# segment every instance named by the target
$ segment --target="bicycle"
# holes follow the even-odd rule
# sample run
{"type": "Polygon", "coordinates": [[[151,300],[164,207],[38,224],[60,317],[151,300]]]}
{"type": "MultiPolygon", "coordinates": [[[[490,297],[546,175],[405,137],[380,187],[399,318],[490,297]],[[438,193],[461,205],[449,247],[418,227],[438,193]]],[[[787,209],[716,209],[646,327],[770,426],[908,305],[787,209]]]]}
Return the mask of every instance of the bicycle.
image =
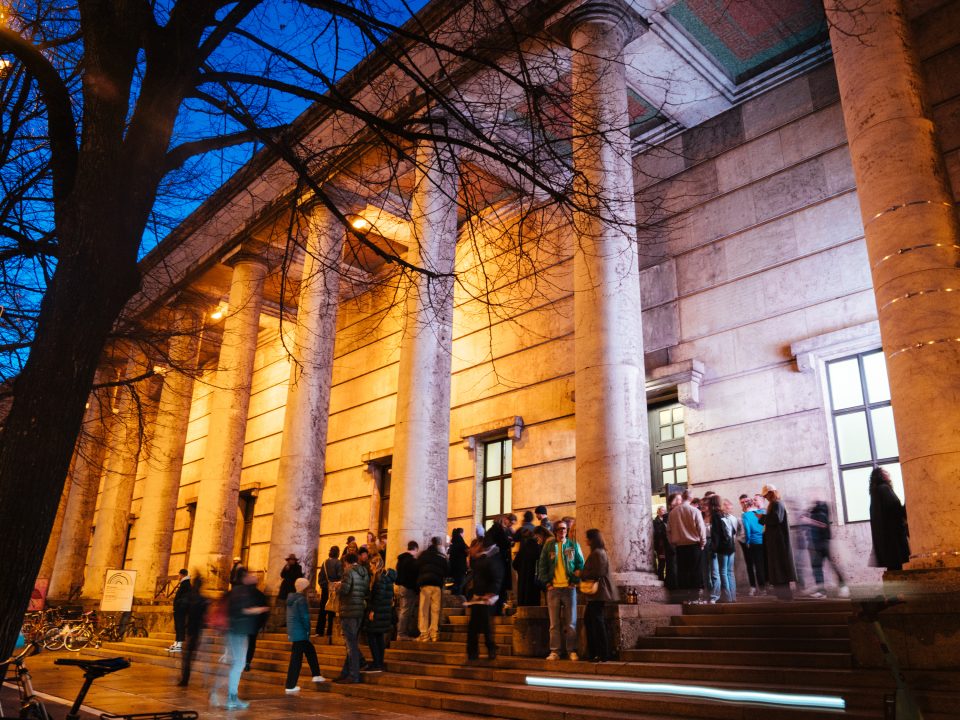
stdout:
{"type": "MultiPolygon", "coordinates": [[[[51,716],[43,703],[34,692],[31,676],[25,663],[26,659],[40,650],[40,645],[35,642],[29,642],[20,653],[0,663],[0,677],[5,680],[8,669],[12,664],[16,669],[16,680],[20,701],[20,708],[16,717],[4,715],[0,715],[0,720],[51,720],[51,716]]],[[[130,660],[120,657],[106,659],[92,660],[73,658],[57,658],[54,664],[80,667],[84,672],[84,682],[64,720],[80,720],[80,709],[85,698],[95,680],[106,675],[130,667],[130,660]]],[[[198,712],[174,710],[156,713],[140,713],[120,715],[108,714],[101,714],[102,720],[198,720],[198,712]]]]}

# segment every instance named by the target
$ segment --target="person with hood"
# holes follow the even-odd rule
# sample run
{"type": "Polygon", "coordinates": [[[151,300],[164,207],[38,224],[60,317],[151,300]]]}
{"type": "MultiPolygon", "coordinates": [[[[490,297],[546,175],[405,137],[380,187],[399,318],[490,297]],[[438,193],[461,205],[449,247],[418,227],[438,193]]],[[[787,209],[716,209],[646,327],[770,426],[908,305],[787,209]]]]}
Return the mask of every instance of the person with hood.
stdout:
{"type": "Polygon", "coordinates": [[[910,559],[909,535],[905,508],[893,489],[889,474],[883,468],[877,467],[871,472],[869,489],[870,497],[870,522],[873,547],[873,559],[876,566],[894,570],[901,570],[904,563],[910,559]]]}
{"type": "Polygon", "coordinates": [[[393,607],[394,587],[397,575],[394,569],[385,569],[381,567],[380,572],[373,578],[371,592],[367,606],[367,622],[366,631],[371,654],[371,663],[365,668],[365,672],[381,672],[385,670],[384,658],[386,646],[386,639],[391,630],[393,621],[392,615],[393,607]]]}
{"type": "Polygon", "coordinates": [[[468,603],[469,611],[469,621],[467,635],[467,660],[479,660],[478,647],[480,633],[484,636],[489,660],[495,660],[497,655],[497,647],[491,629],[490,618],[492,605],[496,602],[497,595],[502,585],[503,564],[498,556],[499,548],[494,542],[487,540],[482,543],[477,543],[471,546],[470,564],[473,578],[473,599],[468,603]]]}
{"type": "Polygon", "coordinates": [[[335,682],[348,684],[360,682],[360,666],[361,656],[359,644],[359,632],[366,608],[370,585],[370,576],[365,566],[359,563],[357,554],[350,552],[343,557],[344,574],[339,589],[341,626],[347,651],[341,675],[335,682]]]}
{"type": "Polygon", "coordinates": [[[186,616],[185,627],[186,637],[181,658],[181,676],[177,686],[188,687],[191,671],[191,667],[199,645],[208,603],[200,591],[202,583],[202,578],[198,575],[193,578],[186,600],[186,616]]]}
{"type": "Polygon", "coordinates": [[[449,564],[452,581],[451,594],[457,596],[462,595],[467,571],[467,546],[463,537],[463,528],[455,528],[452,537],[448,553],[449,564]]]}
{"type": "Polygon", "coordinates": [[[442,549],[442,541],[440,537],[432,537],[430,546],[420,554],[416,561],[418,573],[417,583],[420,594],[419,601],[419,642],[437,642],[439,635],[442,589],[449,570],[447,558],[442,549]]]}
{"type": "Polygon", "coordinates": [[[310,623],[309,605],[305,594],[310,582],[305,578],[297,578],[294,582],[294,591],[286,597],[286,618],[288,639],[292,642],[291,655],[288,667],[285,688],[285,692],[289,694],[300,692],[300,688],[297,682],[301,671],[303,655],[305,655],[315,683],[323,682],[316,651],[310,640],[310,623]]]}

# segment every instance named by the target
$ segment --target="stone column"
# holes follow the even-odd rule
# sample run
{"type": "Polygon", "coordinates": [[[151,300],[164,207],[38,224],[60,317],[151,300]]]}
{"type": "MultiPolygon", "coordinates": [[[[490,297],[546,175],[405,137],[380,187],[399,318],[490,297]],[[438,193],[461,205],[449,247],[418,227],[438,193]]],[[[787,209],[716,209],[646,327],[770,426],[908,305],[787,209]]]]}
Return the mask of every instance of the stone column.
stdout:
{"type": "Polygon", "coordinates": [[[152,599],[157,579],[169,575],[169,562],[185,445],[192,402],[203,314],[198,302],[187,298],[171,308],[170,321],[172,332],[168,345],[168,366],[165,371],[152,435],[145,458],[146,471],[140,515],[137,526],[137,537],[130,568],[137,571],[135,594],[138,598],[152,599]]]}
{"type": "Polygon", "coordinates": [[[73,474],[73,461],[69,469],[68,477],[63,490],[52,530],[47,544],[38,575],[38,578],[46,578],[49,582],[54,570],[69,495],[70,479],[73,474]]]}
{"type": "MultiPolygon", "coordinates": [[[[960,233],[934,124],[925,107],[922,77],[901,2],[894,0],[864,0],[851,12],[835,0],[826,4],[842,105],[871,268],[884,353],[886,358],[910,527],[911,569],[946,567],[960,568],[960,519],[955,511],[960,498],[960,407],[957,402],[957,375],[960,357],[960,233]]],[[[954,585],[960,585],[960,573],[955,573],[954,585]]]]}
{"type": "Polygon", "coordinates": [[[453,274],[457,236],[457,168],[452,149],[447,145],[422,142],[416,153],[417,169],[412,209],[413,241],[407,256],[408,261],[426,272],[411,272],[407,289],[399,369],[392,481],[388,523],[391,566],[408,541],[415,540],[424,548],[432,536],[446,534],[447,516],[450,386],[453,304],[453,274]]]}
{"type": "Polygon", "coordinates": [[[641,28],[621,3],[587,1],[566,16],[572,56],[572,84],[574,188],[574,230],[576,466],[577,527],[581,539],[588,528],[599,528],[605,537],[616,582],[631,585],[653,584],[651,557],[652,536],[651,491],[639,272],[623,48],[641,28]]]}
{"type": "MultiPolygon", "coordinates": [[[[73,458],[71,472],[66,481],[69,487],[55,562],[47,596],[56,599],[64,599],[83,586],[84,571],[106,447],[105,443],[113,417],[111,405],[114,397],[113,389],[101,389],[91,393],[73,458]]],[[[109,363],[96,373],[95,384],[116,379],[116,375],[109,363]]]]}
{"type": "Polygon", "coordinates": [[[283,567],[285,557],[292,552],[300,558],[306,576],[310,577],[316,566],[318,545],[337,313],[339,301],[340,267],[345,232],[342,223],[325,207],[318,204],[309,210],[306,219],[306,239],[303,269],[299,293],[289,388],[286,404],[269,554],[267,587],[272,593],[279,585],[279,569],[283,567]]]}
{"type": "MultiPolygon", "coordinates": [[[[108,569],[121,567],[124,559],[122,555],[129,524],[130,510],[141,443],[141,408],[135,386],[122,386],[117,388],[114,411],[115,417],[110,429],[100,495],[100,505],[96,515],[95,527],[81,595],[86,598],[99,598],[102,594],[105,574],[108,569]]],[[[128,362],[125,375],[128,379],[142,375],[146,368],[146,360],[137,350],[130,350],[138,355],[128,362]]]]}
{"type": "Polygon", "coordinates": [[[259,329],[259,320],[263,297],[263,287],[269,264],[262,257],[242,251],[228,260],[233,266],[228,315],[225,321],[217,371],[210,403],[210,419],[188,568],[203,575],[210,590],[218,590],[227,588],[236,520],[245,435],[259,329]]]}

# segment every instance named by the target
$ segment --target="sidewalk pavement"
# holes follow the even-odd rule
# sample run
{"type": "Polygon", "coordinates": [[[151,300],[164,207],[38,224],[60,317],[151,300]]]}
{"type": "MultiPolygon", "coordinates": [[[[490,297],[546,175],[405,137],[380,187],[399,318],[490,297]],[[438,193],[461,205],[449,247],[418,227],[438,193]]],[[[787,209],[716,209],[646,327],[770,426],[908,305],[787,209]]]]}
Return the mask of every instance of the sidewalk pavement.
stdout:
{"type": "MultiPolygon", "coordinates": [[[[195,673],[188,688],[177,687],[179,670],[134,662],[130,668],[113,673],[95,681],[83,704],[98,716],[102,712],[118,714],[196,710],[202,720],[286,720],[290,718],[310,718],[338,720],[368,720],[372,718],[391,720],[490,720],[485,717],[343,696],[339,693],[319,690],[305,677],[301,678],[301,693],[286,696],[281,679],[275,684],[241,680],[239,696],[250,703],[249,710],[233,711],[209,707],[209,694],[216,677],[203,673],[195,673]]],[[[36,692],[62,699],[68,708],[82,685],[82,671],[76,667],[53,665],[57,657],[85,657],[83,653],[60,652],[41,652],[27,661],[36,692]]],[[[12,690],[3,689],[4,715],[8,714],[8,700],[16,700],[12,690]]],[[[52,712],[54,718],[63,717],[66,707],[52,712]]],[[[44,703],[53,711],[55,702],[44,697],[44,703]]]]}

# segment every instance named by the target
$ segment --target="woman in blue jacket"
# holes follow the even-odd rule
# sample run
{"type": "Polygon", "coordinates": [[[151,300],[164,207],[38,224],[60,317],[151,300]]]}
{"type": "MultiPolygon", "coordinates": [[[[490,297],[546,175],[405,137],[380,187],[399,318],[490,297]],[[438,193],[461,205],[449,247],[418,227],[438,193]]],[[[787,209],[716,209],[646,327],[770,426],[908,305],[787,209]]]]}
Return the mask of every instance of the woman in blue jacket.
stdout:
{"type": "Polygon", "coordinates": [[[316,651],[310,640],[310,623],[309,607],[305,592],[310,582],[302,576],[294,581],[295,592],[288,594],[286,602],[287,633],[292,645],[285,686],[285,691],[290,694],[299,692],[300,688],[297,684],[302,665],[302,657],[306,656],[312,675],[313,682],[323,682],[316,651]]]}

